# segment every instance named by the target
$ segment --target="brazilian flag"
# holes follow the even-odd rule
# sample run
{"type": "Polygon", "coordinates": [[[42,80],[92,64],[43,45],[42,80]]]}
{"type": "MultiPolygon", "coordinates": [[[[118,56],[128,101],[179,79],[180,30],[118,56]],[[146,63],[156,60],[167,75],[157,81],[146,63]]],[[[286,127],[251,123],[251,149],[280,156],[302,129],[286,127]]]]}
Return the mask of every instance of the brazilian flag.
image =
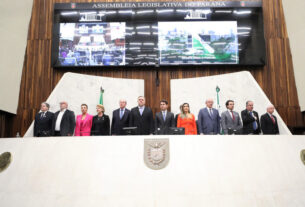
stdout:
{"type": "Polygon", "coordinates": [[[103,106],[103,96],[104,90],[101,86],[100,95],[99,104],[102,104],[103,106]]]}

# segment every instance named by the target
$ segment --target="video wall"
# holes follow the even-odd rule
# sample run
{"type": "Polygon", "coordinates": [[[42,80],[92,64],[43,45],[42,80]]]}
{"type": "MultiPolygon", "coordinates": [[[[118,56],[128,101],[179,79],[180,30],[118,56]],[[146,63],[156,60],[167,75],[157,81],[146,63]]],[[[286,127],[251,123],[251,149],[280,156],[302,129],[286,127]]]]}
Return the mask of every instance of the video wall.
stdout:
{"type": "Polygon", "coordinates": [[[52,66],[57,67],[88,67],[111,66],[129,66],[148,65],[152,66],[175,65],[265,65],[265,43],[264,39],[261,4],[252,4],[248,7],[237,2],[224,2],[215,6],[211,2],[203,5],[207,7],[202,8],[202,1],[199,9],[195,3],[191,6],[185,2],[176,8],[178,4],[167,4],[165,8],[154,8],[163,4],[157,4],[147,3],[148,8],[138,3],[128,3],[78,4],[74,3],[68,4],[55,4],[52,53],[52,66]]]}
{"type": "Polygon", "coordinates": [[[115,22],[111,23],[60,23],[59,59],[60,66],[87,66],[110,65],[125,65],[125,23],[120,23],[115,22]]]}
{"type": "Polygon", "coordinates": [[[169,64],[173,63],[186,64],[196,64],[194,63],[203,64],[238,64],[238,48],[237,25],[237,21],[213,21],[206,21],[202,22],[175,22],[175,25],[171,22],[158,22],[158,44],[160,64],[169,64]]]}

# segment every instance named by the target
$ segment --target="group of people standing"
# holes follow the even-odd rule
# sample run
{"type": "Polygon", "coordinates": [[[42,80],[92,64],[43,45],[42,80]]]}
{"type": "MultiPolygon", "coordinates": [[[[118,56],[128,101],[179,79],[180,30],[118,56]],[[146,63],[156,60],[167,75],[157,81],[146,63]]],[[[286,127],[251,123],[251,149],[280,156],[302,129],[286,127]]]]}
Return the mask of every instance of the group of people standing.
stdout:
{"type": "Polygon", "coordinates": [[[88,113],[88,108],[87,104],[81,104],[81,110],[82,114],[79,115],[75,118],[74,112],[68,109],[68,103],[64,101],[60,103],[60,110],[53,114],[53,113],[49,111],[49,104],[45,102],[41,103],[41,111],[35,116],[34,129],[34,137],[60,136],[95,136],[110,135],[110,120],[108,115],[104,114],[105,110],[104,106],[99,103],[96,107],[97,115],[93,116],[88,113]]]}
{"type": "Polygon", "coordinates": [[[218,110],[212,107],[214,103],[213,99],[207,99],[205,103],[207,106],[199,110],[198,116],[198,120],[196,122],[194,114],[190,113],[190,107],[188,103],[185,103],[180,106],[181,113],[176,116],[177,122],[177,127],[185,127],[185,134],[192,134],[194,135],[199,134],[203,135],[204,134],[208,135],[215,134],[255,134],[257,135],[261,133],[266,134],[279,134],[277,118],[273,115],[274,111],[274,105],[267,106],[267,111],[259,120],[259,116],[257,112],[253,110],[254,106],[253,101],[246,101],[246,109],[241,112],[241,118],[238,112],[234,111],[234,101],[230,100],[226,101],[226,106],[227,110],[223,111],[220,115],[218,110]]]}
{"type": "Polygon", "coordinates": [[[127,102],[123,99],[119,101],[119,108],[113,111],[111,126],[109,116],[105,114],[105,107],[99,103],[96,107],[97,114],[95,116],[88,114],[88,107],[85,103],[81,105],[81,114],[75,118],[74,112],[68,109],[68,102],[60,102],[60,110],[55,113],[49,112],[49,104],[44,101],[41,105],[41,111],[35,116],[34,129],[34,137],[61,136],[92,136],[115,135],[125,135],[123,128],[130,127],[135,127],[136,135],[166,134],[170,134],[170,129],[176,127],[184,129],[186,135],[207,134],[260,134],[261,130],[265,134],[279,134],[277,119],[273,114],[274,110],[274,105],[267,106],[267,113],[261,116],[261,123],[259,118],[258,113],[253,110],[253,101],[246,101],[246,109],[241,112],[241,119],[238,113],[234,111],[234,101],[229,99],[226,103],[227,110],[220,115],[218,110],[213,107],[213,99],[206,99],[206,107],[200,110],[198,116],[198,121],[190,111],[190,107],[188,103],[184,103],[180,107],[181,112],[175,116],[173,113],[168,111],[168,103],[165,99],[160,101],[160,112],[156,113],[154,119],[152,109],[145,105],[145,97],[139,96],[137,101],[139,105],[129,110],[126,108],[127,102]]]}

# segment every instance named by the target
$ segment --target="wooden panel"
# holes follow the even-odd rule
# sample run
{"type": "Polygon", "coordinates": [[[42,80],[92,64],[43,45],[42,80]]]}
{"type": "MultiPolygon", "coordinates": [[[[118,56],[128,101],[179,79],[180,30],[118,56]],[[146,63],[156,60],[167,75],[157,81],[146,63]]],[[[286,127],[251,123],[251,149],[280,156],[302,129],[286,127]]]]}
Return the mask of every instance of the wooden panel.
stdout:
{"type": "MultiPolygon", "coordinates": [[[[85,74],[120,78],[145,79],[145,95],[147,98],[147,103],[154,111],[158,110],[160,99],[166,99],[170,102],[170,79],[199,77],[229,73],[244,70],[250,71],[270,99],[274,104],[288,126],[293,127],[304,126],[303,118],[299,107],[296,89],[291,55],[281,0],[263,0],[263,10],[267,57],[267,62],[265,67],[256,67],[196,66],[182,66],[158,69],[159,86],[156,85],[156,76],[157,72],[156,68],[151,67],[125,68],[115,68],[104,70],[94,69],[58,70],[51,68],[51,47],[53,8],[53,3],[86,2],[100,2],[97,0],[79,0],[75,1],[65,0],[34,0],[31,22],[29,26],[28,39],[20,91],[18,114],[10,123],[13,127],[10,129],[6,128],[11,136],[15,135],[18,130],[23,135],[29,126],[33,119],[35,114],[39,109],[40,103],[47,98],[65,72],[75,72],[85,74]]],[[[10,120],[6,118],[0,112],[0,120],[10,120]]],[[[1,121],[0,127],[4,124],[1,121]]],[[[122,2],[122,0],[117,0],[117,2],[122,2]]]]}
{"type": "Polygon", "coordinates": [[[6,120],[7,122],[5,114],[2,112],[0,112],[0,137],[5,137],[6,127],[6,120]]]}
{"type": "Polygon", "coordinates": [[[14,115],[8,113],[3,111],[0,111],[0,138],[7,137],[11,137],[12,135],[11,136],[12,130],[12,126],[14,115]]]}

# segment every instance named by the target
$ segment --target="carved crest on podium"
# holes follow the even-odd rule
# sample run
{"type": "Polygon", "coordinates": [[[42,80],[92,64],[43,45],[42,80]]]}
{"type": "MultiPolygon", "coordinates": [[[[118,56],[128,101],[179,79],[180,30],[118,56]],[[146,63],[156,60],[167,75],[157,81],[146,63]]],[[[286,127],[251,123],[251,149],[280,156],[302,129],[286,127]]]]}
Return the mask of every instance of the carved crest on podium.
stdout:
{"type": "Polygon", "coordinates": [[[169,161],[169,139],[145,139],[144,142],[144,161],[147,167],[148,167],[154,170],[158,170],[162,169],[166,167],[169,161]]]}
{"type": "Polygon", "coordinates": [[[301,160],[305,166],[305,149],[303,150],[302,150],[300,154],[301,158],[301,160]]]}
{"type": "Polygon", "coordinates": [[[0,157],[0,174],[3,171],[10,165],[12,157],[10,152],[5,152],[1,154],[0,157]]]}

